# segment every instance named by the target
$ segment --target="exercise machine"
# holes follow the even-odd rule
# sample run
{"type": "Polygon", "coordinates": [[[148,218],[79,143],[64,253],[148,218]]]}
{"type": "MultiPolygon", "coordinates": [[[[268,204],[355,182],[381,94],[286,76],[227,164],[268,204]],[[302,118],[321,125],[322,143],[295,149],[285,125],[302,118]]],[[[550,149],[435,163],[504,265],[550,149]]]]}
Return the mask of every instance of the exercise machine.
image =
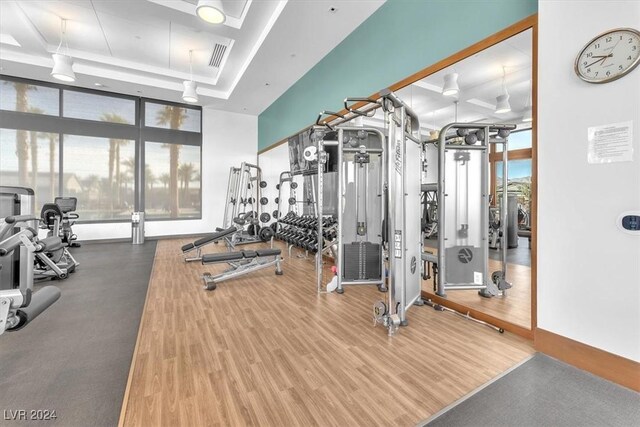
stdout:
{"type": "Polygon", "coordinates": [[[237,226],[232,226],[226,229],[217,229],[215,233],[210,234],[194,241],[194,242],[186,244],[181,247],[184,257],[184,262],[190,262],[202,260],[202,249],[203,247],[213,243],[217,243],[222,239],[228,238],[238,231],[237,226]],[[196,251],[196,255],[190,255],[192,251],[196,251]]]}
{"type": "Polygon", "coordinates": [[[235,225],[238,229],[231,239],[227,240],[232,246],[253,243],[263,241],[259,234],[262,211],[262,207],[268,203],[268,199],[262,197],[261,191],[267,184],[262,178],[261,168],[253,164],[242,162],[239,168],[231,167],[229,174],[225,208],[222,229],[228,229],[235,225]]]}
{"type": "MultiPolygon", "coordinates": [[[[372,258],[366,251],[363,237],[376,239],[383,251],[379,259],[380,274],[378,281],[385,285],[385,257],[386,261],[386,286],[388,292],[386,301],[378,301],[373,305],[374,322],[385,325],[389,335],[394,335],[400,326],[408,325],[407,312],[414,305],[422,305],[420,263],[422,249],[421,216],[421,141],[419,137],[419,119],[413,110],[390,90],[383,90],[377,100],[366,98],[347,98],[344,103],[346,110],[353,116],[372,116],[379,107],[384,113],[384,133],[376,129],[366,129],[355,127],[334,126],[322,116],[336,117],[347,121],[346,117],[332,112],[323,111],[316,121],[316,126],[324,126],[330,131],[337,131],[338,136],[334,142],[325,137],[318,140],[317,155],[319,163],[326,161],[326,146],[338,146],[338,156],[344,156],[346,144],[348,156],[340,157],[339,165],[346,159],[358,168],[362,167],[359,184],[355,185],[356,175],[349,175],[348,167],[340,167],[338,180],[339,212],[338,220],[340,245],[336,269],[337,280],[344,283],[349,263],[359,264],[358,273],[373,272],[374,268],[363,269],[362,262],[369,261],[372,268],[378,259],[372,258]],[[345,246],[355,234],[355,244],[365,249],[356,248],[349,260],[345,246]],[[354,203],[354,216],[341,217],[348,199],[354,203]],[[378,138],[379,145],[360,144],[357,140],[365,138],[378,138]],[[368,186],[369,202],[360,195],[356,186],[368,186]],[[379,182],[374,178],[365,179],[366,175],[378,169],[371,163],[379,165],[379,182]],[[362,210],[368,203],[367,218],[363,223],[362,210]],[[353,185],[349,199],[345,190],[351,181],[353,185]],[[379,215],[375,206],[381,207],[379,215]],[[346,219],[351,225],[342,224],[346,219]],[[368,164],[368,170],[363,167],[368,164]]],[[[322,292],[322,266],[317,264],[318,276],[317,291],[322,292]]],[[[321,173],[319,173],[318,198],[323,194],[321,173]]],[[[319,222],[318,236],[322,234],[322,226],[319,222]]]]}
{"type": "Polygon", "coordinates": [[[63,215],[60,224],[59,234],[62,239],[62,242],[69,247],[79,247],[82,245],[76,241],[78,237],[73,232],[72,227],[79,218],[79,215],[75,212],[77,208],[77,197],[56,197],[53,202],[58,205],[63,215]]]}
{"type": "Polygon", "coordinates": [[[489,274],[488,253],[490,237],[489,226],[490,205],[488,175],[490,146],[502,144],[502,193],[498,219],[493,219],[495,233],[504,233],[508,226],[508,198],[506,181],[508,174],[508,134],[517,126],[506,124],[487,124],[451,123],[442,129],[437,140],[429,140],[425,144],[436,144],[438,149],[438,251],[437,255],[423,254],[424,261],[436,264],[438,273],[434,279],[437,296],[446,297],[447,291],[454,290],[476,289],[483,297],[504,296],[511,285],[506,279],[507,271],[507,244],[499,244],[501,252],[501,269],[489,274]]]}
{"type": "Polygon", "coordinates": [[[16,331],[23,328],[58,300],[60,296],[60,290],[53,286],[46,286],[34,292],[33,287],[33,274],[34,252],[43,250],[42,244],[37,239],[37,219],[33,214],[34,193],[31,189],[16,187],[9,187],[1,186],[0,191],[0,267],[0,336],[6,331],[16,331]]]}
{"type": "Polygon", "coordinates": [[[242,251],[210,254],[203,255],[201,261],[203,265],[207,265],[221,263],[226,263],[230,265],[229,269],[219,274],[215,275],[208,273],[204,273],[203,277],[205,290],[215,290],[219,282],[232,279],[272,266],[276,266],[275,275],[282,275],[283,273],[281,266],[281,251],[278,249],[259,249],[255,250],[246,250],[242,251]]]}
{"type": "Polygon", "coordinates": [[[48,236],[40,241],[44,246],[43,251],[37,252],[34,267],[34,274],[36,279],[51,279],[49,278],[63,279],[67,278],[69,273],[75,271],[79,264],[67,249],[68,245],[64,243],[63,239],[60,235],[61,225],[64,215],[59,205],[55,203],[45,203],[42,208],[40,220],[44,229],[48,230],[48,236]]]}
{"type": "MultiPolygon", "coordinates": [[[[378,129],[370,128],[339,126],[334,131],[324,132],[321,127],[314,130],[319,137],[317,150],[307,150],[307,161],[319,161],[322,165],[326,160],[326,147],[337,147],[337,188],[332,188],[338,194],[336,239],[328,239],[325,231],[326,221],[317,221],[316,247],[336,249],[336,261],[337,293],[343,293],[346,285],[375,285],[382,293],[387,290],[384,272],[382,223],[384,215],[383,191],[384,185],[384,134],[378,129]],[[317,151],[323,153],[318,157],[317,151]]],[[[324,218],[324,200],[325,174],[323,168],[318,168],[317,180],[318,218],[324,218]]],[[[317,256],[316,260],[318,290],[322,290],[322,256],[317,256]]]]}

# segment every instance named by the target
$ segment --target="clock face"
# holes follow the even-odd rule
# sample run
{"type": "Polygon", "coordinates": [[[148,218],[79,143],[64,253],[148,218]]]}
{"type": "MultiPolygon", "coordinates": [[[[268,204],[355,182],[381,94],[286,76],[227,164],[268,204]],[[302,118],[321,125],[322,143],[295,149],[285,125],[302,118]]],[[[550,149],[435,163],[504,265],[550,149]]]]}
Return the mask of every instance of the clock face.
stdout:
{"type": "Polygon", "coordinates": [[[575,70],[579,77],[588,83],[606,83],[622,77],[634,69],[640,61],[640,32],[632,29],[619,29],[610,31],[598,36],[589,42],[582,50],[576,59],[575,70]]]}

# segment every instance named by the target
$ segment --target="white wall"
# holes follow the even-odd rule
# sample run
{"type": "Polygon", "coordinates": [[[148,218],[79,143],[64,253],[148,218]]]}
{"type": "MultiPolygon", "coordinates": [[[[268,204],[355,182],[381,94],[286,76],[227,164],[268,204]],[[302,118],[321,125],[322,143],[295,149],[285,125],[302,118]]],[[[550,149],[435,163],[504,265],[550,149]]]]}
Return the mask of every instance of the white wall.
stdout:
{"type": "Polygon", "coordinates": [[[538,283],[538,327],[627,358],[640,362],[640,238],[621,233],[616,227],[616,220],[621,212],[640,209],[640,67],[620,80],[600,85],[588,84],[578,79],[573,70],[573,61],[583,45],[601,32],[618,27],[640,27],[640,1],[544,1],[539,2],[538,130],[539,178],[538,283]],[[633,120],[634,130],[634,162],[593,165],[587,164],[587,127],[633,120]]]}
{"type": "MultiPolygon", "coordinates": [[[[238,166],[244,161],[255,163],[257,154],[257,116],[252,116],[203,108],[202,189],[202,219],[181,221],[146,221],[146,237],[158,236],[203,233],[209,232],[222,225],[228,175],[231,165],[238,166]]],[[[83,240],[126,238],[130,237],[130,223],[115,223],[113,224],[81,224],[74,226],[74,232],[83,240]]]]}

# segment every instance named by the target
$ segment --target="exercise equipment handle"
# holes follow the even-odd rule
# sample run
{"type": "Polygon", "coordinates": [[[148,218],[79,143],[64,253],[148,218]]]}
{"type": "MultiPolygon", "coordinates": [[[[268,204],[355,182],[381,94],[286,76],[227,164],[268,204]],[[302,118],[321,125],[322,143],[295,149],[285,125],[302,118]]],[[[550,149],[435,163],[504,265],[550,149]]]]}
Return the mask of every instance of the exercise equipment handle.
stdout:
{"type": "Polygon", "coordinates": [[[363,116],[372,117],[368,113],[362,112],[357,108],[353,108],[356,104],[362,102],[367,103],[363,107],[367,104],[374,104],[381,105],[377,101],[369,98],[349,97],[344,99],[344,105],[345,109],[351,113],[355,114],[359,116],[363,116]],[[351,105],[348,104],[351,103],[351,105]]]}
{"type": "Polygon", "coordinates": [[[37,233],[31,228],[27,228],[13,235],[5,240],[1,242],[2,246],[0,246],[0,257],[5,256],[13,251],[23,243],[19,236],[25,235],[31,241],[37,233]]]}
{"type": "Polygon", "coordinates": [[[321,120],[323,116],[333,116],[341,118],[345,119],[344,118],[342,114],[330,111],[321,111],[318,116],[316,121],[316,125],[321,126],[325,126],[331,130],[335,129],[328,123],[326,121],[321,123],[320,120],[321,120]]]}
{"type": "Polygon", "coordinates": [[[9,224],[13,224],[21,222],[24,222],[36,220],[38,219],[34,216],[32,215],[17,215],[13,216],[9,216],[5,217],[4,221],[9,224]]]}
{"type": "Polygon", "coordinates": [[[14,331],[21,329],[36,318],[59,299],[61,294],[59,288],[52,286],[47,286],[32,294],[30,303],[27,307],[17,310],[16,315],[18,316],[19,320],[18,324],[9,330],[14,331]]]}

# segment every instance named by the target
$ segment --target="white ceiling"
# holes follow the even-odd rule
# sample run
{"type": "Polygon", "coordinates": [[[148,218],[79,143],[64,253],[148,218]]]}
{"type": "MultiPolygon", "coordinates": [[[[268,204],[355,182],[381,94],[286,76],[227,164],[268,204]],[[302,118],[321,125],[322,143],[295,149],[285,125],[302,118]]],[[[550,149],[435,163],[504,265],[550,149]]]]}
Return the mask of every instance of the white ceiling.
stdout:
{"type": "Polygon", "coordinates": [[[0,73],[53,82],[49,74],[52,64],[51,54],[59,47],[61,18],[66,19],[68,53],[75,58],[76,86],[96,88],[95,83],[103,85],[100,89],[180,102],[183,87],[181,81],[190,79],[189,50],[193,51],[193,78],[198,84],[199,104],[229,111],[259,114],[378,8],[385,0],[328,1],[324,0],[222,0],[228,18],[224,25],[213,26],[200,21],[195,15],[195,0],[108,0],[26,1],[2,0],[0,6],[0,73]],[[225,53],[219,68],[208,66],[215,44],[224,45],[225,53]],[[328,10],[332,7],[338,8],[334,14],[328,10]]]}
{"type": "MultiPolygon", "coordinates": [[[[456,114],[454,101],[458,100],[457,122],[505,122],[518,124],[523,128],[531,125],[522,123],[523,113],[531,94],[532,66],[532,30],[527,30],[444,69],[398,91],[398,95],[414,109],[421,121],[421,127],[424,131],[441,129],[447,124],[455,121],[456,114]],[[506,72],[506,84],[512,112],[495,114],[496,97],[502,93],[502,81],[503,65],[506,72]],[[442,96],[445,75],[454,72],[459,74],[458,83],[460,90],[458,97],[442,96]]],[[[378,112],[370,124],[379,126],[382,121],[382,114],[378,112]]]]}

